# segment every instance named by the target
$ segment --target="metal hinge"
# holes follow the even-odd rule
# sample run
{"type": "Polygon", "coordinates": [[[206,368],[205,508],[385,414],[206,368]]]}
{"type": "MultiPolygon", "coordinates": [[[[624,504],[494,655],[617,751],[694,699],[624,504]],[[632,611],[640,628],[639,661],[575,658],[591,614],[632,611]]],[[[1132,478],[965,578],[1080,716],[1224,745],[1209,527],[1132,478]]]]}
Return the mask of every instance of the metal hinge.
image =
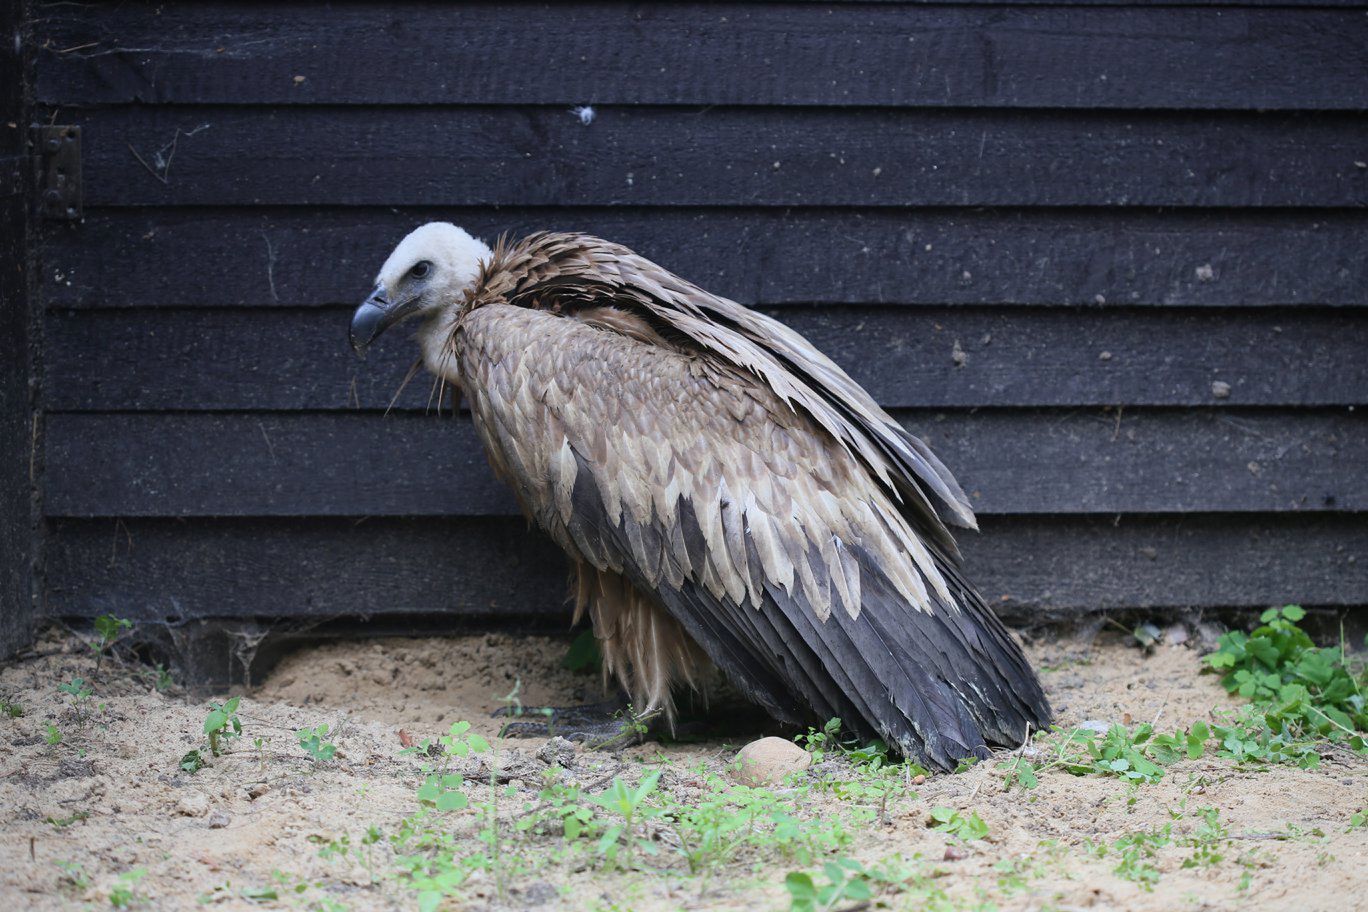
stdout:
{"type": "Polygon", "coordinates": [[[82,217],[83,191],[81,159],[81,128],[77,126],[40,126],[34,125],[33,134],[37,155],[35,161],[35,184],[37,191],[39,217],[61,220],[78,220],[82,217]]]}

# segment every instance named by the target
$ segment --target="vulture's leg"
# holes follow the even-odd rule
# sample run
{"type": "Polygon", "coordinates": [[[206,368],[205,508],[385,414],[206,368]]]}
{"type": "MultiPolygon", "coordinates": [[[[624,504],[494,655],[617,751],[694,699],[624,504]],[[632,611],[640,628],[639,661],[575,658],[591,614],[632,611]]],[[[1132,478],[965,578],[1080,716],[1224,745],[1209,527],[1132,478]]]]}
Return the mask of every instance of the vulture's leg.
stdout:
{"type": "MultiPolygon", "coordinates": [[[[673,733],[675,712],[671,689],[678,682],[693,685],[704,654],[674,619],[651,598],[643,594],[621,576],[577,563],[575,570],[576,622],[588,611],[602,656],[605,683],[613,677],[624,691],[619,699],[582,707],[523,708],[517,721],[507,723],[502,733],[505,737],[545,737],[556,735],[585,742],[595,747],[610,748],[641,741],[655,726],[673,733]]],[[[514,715],[501,710],[497,715],[514,715]]]]}

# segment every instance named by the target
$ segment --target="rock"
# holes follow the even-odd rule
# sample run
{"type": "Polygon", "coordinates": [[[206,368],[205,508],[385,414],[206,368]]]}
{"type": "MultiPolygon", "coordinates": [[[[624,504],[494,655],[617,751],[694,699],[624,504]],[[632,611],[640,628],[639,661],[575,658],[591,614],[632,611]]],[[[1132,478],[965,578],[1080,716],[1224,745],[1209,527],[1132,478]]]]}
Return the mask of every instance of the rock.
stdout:
{"type": "Polygon", "coordinates": [[[732,777],[741,784],[754,787],[779,783],[789,774],[807,769],[812,763],[810,754],[792,742],[776,737],[765,737],[744,746],[738,753],[731,767],[732,777]]]}
{"type": "Polygon", "coordinates": [[[1212,381],[1211,388],[1212,395],[1216,398],[1221,399],[1225,399],[1230,397],[1232,389],[1231,385],[1227,381],[1212,381]]]}
{"type": "Polygon", "coordinates": [[[175,810],[178,814],[191,817],[201,817],[209,811],[209,799],[204,795],[198,792],[189,792],[181,797],[175,810]]]}
{"type": "Polygon", "coordinates": [[[247,790],[248,797],[253,801],[259,798],[270,790],[269,784],[263,782],[254,784],[247,790]]]}
{"type": "Polygon", "coordinates": [[[1080,723],[1077,727],[1081,729],[1099,734],[1104,735],[1110,730],[1111,724],[1107,722],[1099,720],[1087,720],[1080,723]]]}
{"type": "Polygon", "coordinates": [[[214,810],[210,815],[208,821],[208,827],[212,829],[219,829],[227,827],[231,821],[231,817],[225,812],[221,810],[214,810]]]}
{"type": "Polygon", "coordinates": [[[535,755],[538,760],[547,765],[558,765],[568,770],[575,764],[576,752],[574,743],[560,736],[555,736],[549,740],[537,750],[535,755]]]}
{"type": "Polygon", "coordinates": [[[969,853],[962,847],[952,845],[946,847],[943,857],[944,861],[957,861],[967,858],[969,853]]]}

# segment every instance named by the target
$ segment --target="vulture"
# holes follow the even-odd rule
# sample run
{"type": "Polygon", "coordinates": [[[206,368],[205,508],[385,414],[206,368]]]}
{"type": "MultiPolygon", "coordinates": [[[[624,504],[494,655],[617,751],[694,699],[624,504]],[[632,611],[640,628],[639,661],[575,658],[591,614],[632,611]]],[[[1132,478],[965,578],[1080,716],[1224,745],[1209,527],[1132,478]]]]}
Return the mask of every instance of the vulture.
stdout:
{"type": "Polygon", "coordinates": [[[931,768],[951,769],[965,759],[987,757],[989,745],[1014,746],[1050,723],[1050,705],[1019,646],[967,579],[949,527],[978,528],[968,499],[950,472],[925,444],[893,420],[845,371],[785,324],[694,285],[623,246],[580,233],[539,233],[490,247],[453,224],[432,222],[415,229],[393,250],[349,326],[352,346],[360,355],[387,327],[412,318],[425,367],[467,399],[475,428],[494,470],[511,488],[527,517],[570,556],[576,617],[589,616],[605,665],[641,714],[673,719],[675,689],[696,686],[710,662],[745,696],[782,722],[803,726],[839,717],[846,731],[882,741],[931,768]]]}

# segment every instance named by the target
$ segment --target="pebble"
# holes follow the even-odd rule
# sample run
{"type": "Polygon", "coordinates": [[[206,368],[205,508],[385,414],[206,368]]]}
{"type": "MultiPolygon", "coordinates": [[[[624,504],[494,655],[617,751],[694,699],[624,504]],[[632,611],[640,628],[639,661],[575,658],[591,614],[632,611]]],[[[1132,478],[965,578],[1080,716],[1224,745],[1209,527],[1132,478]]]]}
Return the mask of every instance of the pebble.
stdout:
{"type": "Polygon", "coordinates": [[[214,810],[210,815],[208,819],[208,827],[212,829],[219,829],[227,827],[231,821],[231,817],[225,812],[221,810],[214,810]]]}
{"type": "Polygon", "coordinates": [[[968,857],[968,853],[965,849],[958,846],[951,845],[946,847],[943,857],[944,861],[955,861],[962,860],[968,857]]]}
{"type": "Polygon", "coordinates": [[[258,783],[251,786],[247,792],[248,796],[251,800],[255,800],[259,798],[270,790],[269,784],[265,783],[258,783]]]}
{"type": "Polygon", "coordinates": [[[209,811],[209,799],[204,795],[198,792],[189,792],[181,797],[176,808],[178,814],[191,817],[201,817],[209,811]]]}
{"type": "Polygon", "coordinates": [[[776,784],[792,773],[807,769],[812,764],[811,755],[794,743],[781,738],[770,736],[749,743],[738,752],[731,768],[732,777],[741,784],[753,787],[776,784]]]}
{"type": "Polygon", "coordinates": [[[535,755],[538,760],[548,765],[558,765],[566,769],[573,767],[576,756],[575,744],[560,736],[556,736],[547,741],[537,750],[535,755]]]}

